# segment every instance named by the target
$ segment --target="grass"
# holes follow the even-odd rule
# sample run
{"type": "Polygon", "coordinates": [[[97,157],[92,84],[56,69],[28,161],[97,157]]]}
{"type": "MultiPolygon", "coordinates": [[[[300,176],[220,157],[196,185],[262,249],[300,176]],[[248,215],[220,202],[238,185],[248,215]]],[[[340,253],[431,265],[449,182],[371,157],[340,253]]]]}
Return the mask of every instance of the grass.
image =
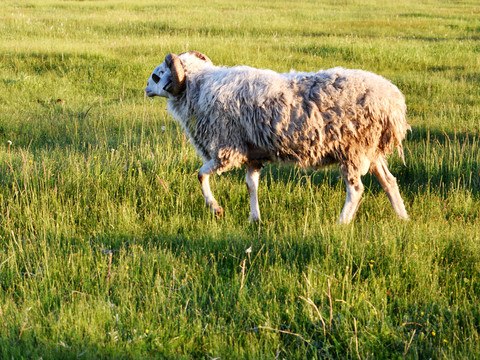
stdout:
{"type": "Polygon", "coordinates": [[[0,359],[216,358],[287,359],[320,358],[478,358],[480,354],[480,219],[480,93],[480,8],[475,1],[396,1],[248,2],[220,1],[29,1],[2,1],[0,13],[0,359]],[[205,210],[196,174],[201,162],[160,99],[145,99],[143,89],[150,72],[169,52],[203,51],[217,64],[243,64],[282,71],[293,69],[309,71],[338,65],[374,71],[392,80],[405,93],[412,130],[405,142],[406,168],[396,154],[390,157],[391,171],[396,175],[412,221],[397,220],[378,182],[368,175],[364,177],[365,199],[352,226],[335,225],[346,194],[336,168],[313,172],[289,167],[267,166],[262,173],[260,191],[261,225],[248,225],[248,197],[242,169],[212,179],[212,188],[227,214],[217,221],[205,210]]]}

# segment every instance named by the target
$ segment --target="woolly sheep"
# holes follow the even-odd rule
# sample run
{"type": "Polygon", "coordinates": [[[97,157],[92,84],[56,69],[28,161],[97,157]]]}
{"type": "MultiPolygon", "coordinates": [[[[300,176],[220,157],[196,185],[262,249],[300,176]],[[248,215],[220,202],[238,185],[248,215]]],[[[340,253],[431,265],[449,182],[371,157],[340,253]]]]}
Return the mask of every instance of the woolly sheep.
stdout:
{"type": "Polygon", "coordinates": [[[349,223],[355,216],[364,189],[360,177],[370,171],[377,177],[398,216],[403,219],[409,219],[394,176],[389,172],[385,158],[396,147],[400,156],[404,162],[402,142],[410,126],[406,123],[406,107],[403,95],[396,86],[380,76],[366,71],[337,68],[308,73],[301,72],[279,73],[269,70],[260,70],[246,66],[226,67],[215,66],[208,57],[198,52],[190,51],[177,55],[168,53],[164,62],[155,69],[149,78],[145,92],[148,97],[158,96],[168,98],[167,110],[181,125],[204,162],[198,174],[206,205],[216,216],[222,215],[224,210],[215,199],[209,185],[209,176],[214,172],[220,174],[232,168],[247,164],[246,182],[250,198],[250,221],[260,221],[257,192],[260,173],[264,163],[271,162],[296,164],[306,168],[318,168],[332,164],[338,164],[347,188],[346,200],[338,223],[349,223]]]}

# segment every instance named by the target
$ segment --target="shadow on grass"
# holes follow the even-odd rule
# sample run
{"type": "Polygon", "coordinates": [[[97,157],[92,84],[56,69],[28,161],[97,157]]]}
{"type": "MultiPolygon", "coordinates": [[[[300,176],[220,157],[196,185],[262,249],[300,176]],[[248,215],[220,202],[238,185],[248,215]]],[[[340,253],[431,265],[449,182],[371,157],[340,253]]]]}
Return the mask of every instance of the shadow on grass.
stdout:
{"type": "MultiPolygon", "coordinates": [[[[480,141],[477,135],[449,133],[441,131],[433,131],[424,127],[418,127],[409,132],[403,143],[406,161],[405,167],[396,152],[388,157],[390,171],[396,177],[403,194],[407,192],[411,198],[418,193],[441,190],[443,194],[450,191],[465,190],[478,197],[480,193],[480,141]]],[[[271,164],[265,167],[262,176],[268,187],[275,182],[303,184],[309,179],[315,187],[326,183],[335,188],[342,180],[337,166],[316,170],[304,170],[296,167],[271,164]]],[[[367,189],[375,193],[383,191],[376,178],[368,173],[362,180],[367,189]]],[[[242,182],[245,173],[237,171],[236,177],[242,182]]]]}
{"type": "MultiPolygon", "coordinates": [[[[63,248],[68,253],[85,253],[90,250],[105,263],[108,258],[112,258],[112,268],[119,269],[119,261],[133,253],[142,256],[145,263],[151,265],[153,269],[145,270],[143,265],[138,266],[136,276],[131,278],[126,285],[112,285],[105,291],[92,287],[89,299],[97,300],[108,308],[108,304],[121,304],[122,292],[126,287],[135,287],[135,295],[139,298],[129,300],[128,310],[140,319],[147,306],[140,303],[144,292],[152,292],[158,281],[150,274],[177,274],[179,279],[183,276],[181,266],[187,266],[186,273],[192,284],[176,291],[176,296],[186,298],[169,303],[168,299],[163,299],[168,310],[150,318],[154,325],[159,317],[166,322],[170,318],[168,314],[175,314],[179,311],[186,312],[190,298],[193,304],[188,308],[187,318],[197,322],[201,313],[203,323],[215,326],[215,319],[210,316],[218,316],[221,322],[234,329],[226,332],[227,342],[234,339],[237,333],[244,338],[252,331],[251,323],[256,316],[256,311],[243,309],[236,314],[231,311],[241,300],[242,294],[239,282],[242,263],[249,265],[249,256],[245,250],[252,246],[252,240],[266,240],[263,244],[255,244],[250,255],[252,263],[257,265],[247,267],[248,290],[244,289],[259,302],[268,304],[270,300],[281,303],[288,302],[292,285],[279,284],[275,289],[275,294],[265,294],[265,288],[269,288],[262,279],[286,267],[301,276],[300,266],[311,262],[314,256],[325,257],[322,243],[311,240],[282,241],[278,238],[258,239],[257,231],[253,225],[238,236],[226,233],[217,237],[207,236],[179,235],[173,232],[163,234],[134,236],[117,234],[99,235],[87,241],[79,238],[52,239],[55,243],[49,251],[60,253],[63,248]],[[186,303],[184,311],[179,304],[186,303]],[[169,263],[170,255],[176,260],[169,263]],[[222,298],[223,304],[215,303],[222,298]]],[[[115,326],[119,334],[109,335],[106,327],[96,340],[94,332],[87,334],[75,330],[75,323],[60,336],[51,336],[56,330],[50,330],[48,324],[71,306],[64,295],[70,293],[71,289],[81,289],[88,280],[73,279],[69,277],[68,283],[59,286],[58,301],[45,311],[49,316],[36,325],[32,319],[22,327],[22,319],[16,319],[4,333],[8,335],[0,338],[0,358],[57,359],[136,359],[206,358],[206,352],[202,344],[223,338],[208,332],[204,335],[198,332],[190,334],[189,347],[179,346],[177,351],[167,344],[164,349],[161,344],[167,339],[175,342],[175,335],[185,336],[182,329],[175,327],[176,321],[172,319],[170,331],[130,342],[129,325],[115,326]]],[[[291,344],[291,339],[287,336],[281,340],[285,347],[294,348],[299,345],[291,344]]],[[[103,276],[97,281],[100,287],[104,287],[106,281],[103,276]]],[[[110,318],[104,318],[106,324],[112,323],[110,318]]],[[[158,325],[159,333],[163,327],[161,321],[158,325]]],[[[5,291],[11,291],[7,285],[5,291]]]]}
{"type": "MultiPolygon", "coordinates": [[[[72,341],[68,344],[59,339],[58,342],[50,342],[46,343],[32,336],[23,335],[20,339],[15,336],[0,339],[0,358],[5,359],[37,359],[50,360],[63,359],[65,360],[72,359],[168,359],[171,354],[166,354],[157,349],[153,350],[148,344],[144,349],[136,347],[130,349],[123,346],[120,347],[114,343],[107,346],[102,346],[98,344],[93,340],[85,339],[80,339],[77,341],[72,341]]],[[[11,332],[20,333],[21,329],[15,329],[11,332]]]]}
{"type": "Polygon", "coordinates": [[[415,193],[422,193],[428,191],[439,191],[443,195],[451,191],[466,190],[476,197],[480,196],[480,143],[478,134],[467,134],[447,133],[443,131],[433,131],[424,127],[414,128],[405,141],[407,166],[404,168],[396,166],[398,170],[395,174],[400,184],[405,184],[409,191],[415,193]]]}

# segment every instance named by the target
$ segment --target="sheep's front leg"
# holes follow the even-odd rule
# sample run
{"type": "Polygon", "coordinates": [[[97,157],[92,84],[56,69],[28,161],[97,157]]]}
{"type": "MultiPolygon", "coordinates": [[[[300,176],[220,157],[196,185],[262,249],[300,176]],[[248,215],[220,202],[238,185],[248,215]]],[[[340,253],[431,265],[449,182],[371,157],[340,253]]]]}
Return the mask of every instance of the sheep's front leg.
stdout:
{"type": "Polygon", "coordinates": [[[220,206],[214,197],[209,184],[209,176],[217,169],[213,160],[210,161],[203,165],[200,169],[198,173],[198,178],[200,182],[202,190],[203,195],[205,199],[205,204],[216,217],[220,216],[224,213],[224,209],[220,206]]]}
{"type": "Polygon", "coordinates": [[[343,224],[347,224],[351,222],[355,215],[357,211],[360,204],[360,200],[364,190],[364,188],[360,178],[360,176],[344,176],[345,181],[347,186],[347,195],[345,203],[339,219],[338,218],[338,223],[343,224]]]}
{"type": "Polygon", "coordinates": [[[250,211],[249,222],[256,222],[260,221],[260,212],[258,202],[258,186],[259,178],[261,171],[261,167],[247,165],[246,182],[250,198],[250,211]]]}

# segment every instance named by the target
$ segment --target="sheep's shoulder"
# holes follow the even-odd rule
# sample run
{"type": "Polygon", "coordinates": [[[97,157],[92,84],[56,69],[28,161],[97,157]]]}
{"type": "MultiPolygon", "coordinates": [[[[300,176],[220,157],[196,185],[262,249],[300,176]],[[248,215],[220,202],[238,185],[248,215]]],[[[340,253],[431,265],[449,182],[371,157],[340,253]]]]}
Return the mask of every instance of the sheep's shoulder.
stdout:
{"type": "Polygon", "coordinates": [[[219,68],[203,73],[198,85],[198,92],[203,103],[218,104],[223,104],[228,105],[234,103],[243,102],[261,104],[270,98],[274,98],[290,91],[288,79],[273,71],[257,69],[246,66],[239,66],[230,68],[219,68]]]}

